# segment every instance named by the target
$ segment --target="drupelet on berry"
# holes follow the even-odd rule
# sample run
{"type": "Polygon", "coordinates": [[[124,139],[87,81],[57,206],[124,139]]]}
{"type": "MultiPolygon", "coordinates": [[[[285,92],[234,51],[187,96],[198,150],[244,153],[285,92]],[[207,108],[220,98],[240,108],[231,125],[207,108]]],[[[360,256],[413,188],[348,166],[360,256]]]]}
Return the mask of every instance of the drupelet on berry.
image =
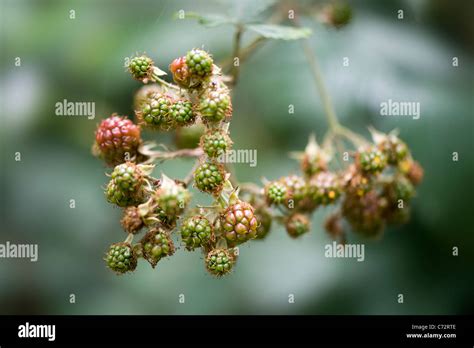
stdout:
{"type": "Polygon", "coordinates": [[[111,179],[105,191],[106,195],[108,201],[121,207],[136,205],[140,203],[144,200],[144,193],[143,186],[145,182],[143,173],[139,166],[131,162],[126,162],[115,167],[111,175],[110,174],[111,179]]]}
{"type": "Polygon", "coordinates": [[[172,126],[171,109],[174,102],[173,98],[166,94],[150,92],[147,96],[141,103],[135,113],[141,125],[162,130],[169,130],[172,126]]]}
{"type": "Polygon", "coordinates": [[[96,131],[95,138],[94,152],[110,166],[114,166],[129,160],[136,159],[138,153],[138,149],[142,142],[140,128],[127,118],[114,114],[101,122],[96,131]]]}
{"type": "Polygon", "coordinates": [[[234,255],[231,250],[225,249],[214,249],[209,252],[207,256],[205,261],[208,272],[215,276],[219,277],[224,275],[230,273],[235,263],[235,259],[234,255]]]}
{"type": "Polygon", "coordinates": [[[204,162],[197,167],[194,173],[194,178],[195,186],[200,190],[204,192],[209,193],[216,195],[220,193],[222,189],[225,178],[225,172],[223,166],[216,162],[213,161],[209,162],[204,162]]]}

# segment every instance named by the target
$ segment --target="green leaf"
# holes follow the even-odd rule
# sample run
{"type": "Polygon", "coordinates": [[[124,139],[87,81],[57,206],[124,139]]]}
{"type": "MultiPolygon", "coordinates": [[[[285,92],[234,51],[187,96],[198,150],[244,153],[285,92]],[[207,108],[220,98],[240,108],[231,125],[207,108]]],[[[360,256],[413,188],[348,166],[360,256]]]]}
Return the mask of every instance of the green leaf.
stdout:
{"type": "MultiPolygon", "coordinates": [[[[197,19],[198,23],[207,27],[216,27],[222,25],[231,24],[235,24],[235,21],[231,18],[227,16],[218,14],[212,14],[202,15],[198,13],[194,12],[184,12],[184,19],[197,19]]],[[[179,18],[183,18],[179,16],[181,15],[179,12],[177,12],[174,17],[175,19],[179,18]]]]}
{"type": "Polygon", "coordinates": [[[311,35],[311,30],[308,28],[298,28],[287,26],[280,25],[260,24],[254,24],[246,26],[246,28],[255,32],[256,32],[266,38],[272,39],[291,40],[296,40],[306,38],[311,35]]]}

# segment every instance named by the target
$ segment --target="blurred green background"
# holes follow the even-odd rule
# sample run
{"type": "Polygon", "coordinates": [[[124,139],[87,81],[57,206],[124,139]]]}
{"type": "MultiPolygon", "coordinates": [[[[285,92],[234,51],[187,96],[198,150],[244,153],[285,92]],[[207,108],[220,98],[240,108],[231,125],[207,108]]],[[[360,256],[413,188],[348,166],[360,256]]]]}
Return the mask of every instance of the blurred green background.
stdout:
{"type": "MultiPolygon", "coordinates": [[[[133,275],[117,276],[105,268],[102,257],[109,244],[126,238],[119,223],[120,211],[105,201],[101,187],[107,183],[105,166],[90,153],[96,124],[113,112],[132,115],[132,96],[140,84],[130,78],[123,67],[125,57],[146,51],[162,69],[192,47],[205,47],[219,61],[232,54],[232,26],[206,29],[193,20],[173,20],[173,14],[180,9],[205,13],[224,13],[230,6],[224,1],[43,1],[1,0],[1,206],[0,243],[39,243],[39,261],[33,264],[27,260],[0,259],[0,314],[453,314],[474,312],[473,132],[473,16],[472,1],[351,1],[355,20],[343,30],[328,29],[313,18],[302,18],[303,24],[313,29],[311,43],[319,57],[324,77],[342,123],[368,137],[368,124],[386,132],[396,127],[426,171],[416,199],[411,220],[407,225],[388,229],[382,241],[368,242],[350,234],[350,242],[366,243],[365,261],[324,258],[324,245],[331,242],[321,227],[327,210],[315,213],[311,234],[292,241],[281,227],[275,228],[266,240],[243,244],[235,272],[225,279],[214,279],[206,273],[201,254],[179,250],[174,256],[161,262],[155,270],[142,262],[133,275]],[[421,102],[421,118],[416,121],[406,117],[384,118],[379,115],[379,103],[389,99],[421,102]],[[96,119],[56,116],[54,104],[63,100],[96,102],[96,119]],[[397,20],[397,9],[404,9],[405,20],[397,20]],[[350,67],[342,67],[342,57],[350,57],[350,67]],[[459,152],[459,162],[451,161],[453,151],[459,152]],[[22,162],[14,161],[14,152],[21,152],[22,162]],[[76,199],[76,209],[69,209],[69,199],[76,199]],[[459,257],[452,256],[452,247],[459,246],[459,257]],[[295,304],[288,304],[288,293],[295,295],[295,304]],[[459,67],[452,67],[453,56],[459,57],[459,67]],[[76,294],[76,304],[69,303],[69,294],[76,294]],[[404,304],[397,303],[397,294],[404,294],[404,304]],[[75,9],[76,19],[69,19],[69,10],[75,9]],[[178,303],[179,294],[185,294],[185,304],[178,303]],[[15,67],[15,57],[21,57],[21,67],[15,67]]],[[[240,80],[234,91],[234,113],[231,131],[236,148],[258,149],[258,166],[236,165],[239,180],[260,183],[262,176],[271,179],[297,171],[299,165],[286,154],[303,148],[311,131],[321,138],[327,127],[320,101],[299,42],[269,41],[242,66],[240,80]],[[295,104],[295,115],[288,115],[288,104],[295,104]]],[[[157,175],[164,170],[169,176],[184,177],[193,161],[178,160],[158,166],[157,175]]],[[[146,133],[147,138],[168,143],[170,135],[146,133]]]]}

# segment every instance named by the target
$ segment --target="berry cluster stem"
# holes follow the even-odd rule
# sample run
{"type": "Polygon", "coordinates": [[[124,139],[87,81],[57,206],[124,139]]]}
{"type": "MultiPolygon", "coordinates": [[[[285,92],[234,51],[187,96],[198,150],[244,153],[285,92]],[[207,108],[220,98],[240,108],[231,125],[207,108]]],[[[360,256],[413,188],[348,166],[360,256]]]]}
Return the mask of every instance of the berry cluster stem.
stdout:
{"type": "MultiPolygon", "coordinates": [[[[326,138],[331,141],[338,136],[345,138],[351,142],[352,142],[355,147],[363,146],[367,143],[365,139],[342,125],[339,121],[330,96],[325,85],[316,55],[310,44],[308,39],[303,39],[301,43],[305,56],[309,64],[310,69],[324,107],[326,117],[329,127],[329,136],[326,138]]],[[[298,27],[300,25],[296,22],[298,27]]]]}

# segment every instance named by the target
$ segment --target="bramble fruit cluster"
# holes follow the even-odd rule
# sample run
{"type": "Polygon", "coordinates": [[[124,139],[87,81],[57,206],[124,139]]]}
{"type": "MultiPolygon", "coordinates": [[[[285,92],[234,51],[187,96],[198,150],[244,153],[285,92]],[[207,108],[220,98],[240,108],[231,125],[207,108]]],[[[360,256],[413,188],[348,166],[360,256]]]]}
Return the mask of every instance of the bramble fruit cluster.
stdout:
{"type": "MultiPolygon", "coordinates": [[[[117,274],[133,272],[139,259],[147,261],[153,268],[164,259],[172,256],[180,243],[188,251],[201,250],[205,267],[210,274],[219,277],[231,272],[237,260],[239,246],[254,239],[262,240],[267,237],[274,223],[282,224],[291,238],[300,238],[311,231],[311,216],[320,207],[333,206],[332,211],[325,223],[325,228],[331,238],[345,243],[347,226],[353,231],[369,238],[379,238],[387,225],[405,223],[409,217],[410,201],[415,195],[415,188],[423,179],[423,169],[413,158],[407,145],[393,132],[386,134],[371,129],[372,141],[368,141],[346,129],[346,136],[356,148],[353,153],[346,152],[342,163],[334,154],[336,134],[332,128],[321,147],[312,135],[305,150],[295,155],[300,164],[301,174],[293,174],[271,181],[265,180],[263,187],[250,183],[242,183],[235,187],[227,165],[222,160],[233,144],[228,129],[232,114],[231,92],[224,82],[228,80],[214,63],[211,55],[202,49],[194,49],[174,60],[169,66],[175,85],[160,78],[166,73],[154,65],[153,59],[143,55],[130,59],[128,69],[133,78],[146,84],[135,93],[134,104],[137,125],[126,117],[113,114],[98,125],[92,152],[112,168],[110,180],[105,188],[106,201],[123,209],[121,223],[127,235],[125,241],[112,244],[105,257],[106,265],[117,274]],[[156,163],[177,157],[193,157],[197,159],[190,173],[182,180],[170,178],[163,173],[159,179],[152,176],[156,163]],[[141,129],[175,132],[176,151],[153,151],[154,144],[141,139],[141,129]],[[192,180],[196,189],[209,195],[213,200],[210,205],[190,208],[192,196],[188,186],[192,180]],[[140,241],[134,243],[133,238],[143,230],[147,230],[140,241]]],[[[351,17],[343,8],[331,7],[332,25],[341,26],[351,17]]]]}
{"type": "MultiPolygon", "coordinates": [[[[161,260],[173,255],[175,251],[174,232],[178,231],[181,244],[189,251],[202,249],[206,269],[215,276],[221,276],[231,271],[236,260],[237,246],[257,237],[257,231],[260,226],[252,204],[239,199],[239,190],[233,187],[225,165],[219,162],[219,158],[228,152],[232,145],[228,129],[232,111],[230,92],[219,69],[208,52],[200,49],[193,49],[183,56],[174,60],[169,67],[176,85],[162,80],[164,72],[155,66],[152,59],[144,55],[129,59],[128,69],[133,78],[146,84],[135,93],[134,103],[137,125],[127,118],[114,115],[102,121],[97,129],[94,153],[113,168],[105,192],[107,201],[123,209],[121,223],[128,236],[124,242],[112,244],[106,258],[107,267],[119,274],[135,271],[138,259],[144,259],[154,268],[161,260]],[[174,180],[163,174],[159,179],[152,176],[156,162],[179,156],[198,157],[192,173],[183,180],[174,180]],[[175,131],[178,147],[184,149],[173,152],[152,150],[153,144],[144,142],[141,138],[141,129],[160,131],[175,131]],[[214,201],[211,206],[188,209],[192,197],[188,187],[192,178],[197,189],[212,196],[214,201]],[[133,239],[142,229],[147,231],[139,242],[133,244],[133,239]]],[[[263,227],[269,225],[267,215],[263,227]]]]}
{"type": "Polygon", "coordinates": [[[373,143],[365,143],[352,154],[354,162],[338,170],[329,170],[336,165],[330,151],[319,146],[314,137],[311,137],[305,151],[297,154],[301,166],[302,176],[293,175],[270,182],[266,185],[257,207],[273,206],[276,221],[282,222],[291,237],[297,238],[310,230],[310,216],[319,206],[335,205],[336,209],[326,221],[325,228],[331,237],[340,241],[346,241],[342,221],[346,221],[353,231],[367,237],[380,237],[387,224],[398,224],[406,222],[409,217],[410,201],[415,196],[415,187],[422,181],[423,171],[420,165],[414,161],[406,144],[398,138],[396,132],[385,134],[371,129],[373,143]]]}

